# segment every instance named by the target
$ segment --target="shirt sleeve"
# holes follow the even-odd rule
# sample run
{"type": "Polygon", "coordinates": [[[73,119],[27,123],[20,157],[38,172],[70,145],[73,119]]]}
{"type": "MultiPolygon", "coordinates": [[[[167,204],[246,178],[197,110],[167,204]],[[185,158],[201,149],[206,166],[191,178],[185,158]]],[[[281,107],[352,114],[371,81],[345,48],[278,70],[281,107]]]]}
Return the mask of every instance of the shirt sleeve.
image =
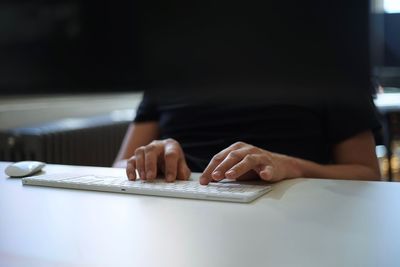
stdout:
{"type": "Polygon", "coordinates": [[[364,131],[371,130],[376,137],[381,129],[381,124],[378,112],[371,95],[367,93],[364,94],[343,96],[330,99],[326,106],[325,120],[328,142],[333,145],[345,140],[355,135],[364,131]]]}
{"type": "Polygon", "coordinates": [[[146,91],[145,91],[143,95],[142,101],[140,103],[136,111],[136,115],[133,121],[135,123],[139,122],[158,121],[160,116],[156,99],[154,98],[150,92],[146,91]]]}

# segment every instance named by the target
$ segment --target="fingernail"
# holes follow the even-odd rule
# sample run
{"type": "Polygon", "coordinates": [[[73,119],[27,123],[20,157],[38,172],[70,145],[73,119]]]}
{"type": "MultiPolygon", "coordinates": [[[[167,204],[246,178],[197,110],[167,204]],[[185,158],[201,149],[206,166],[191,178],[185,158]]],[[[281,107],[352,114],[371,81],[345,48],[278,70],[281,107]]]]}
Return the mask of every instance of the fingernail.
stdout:
{"type": "Polygon", "coordinates": [[[153,172],[152,171],[148,171],[146,177],[148,179],[152,179],[153,177],[153,172]]]}
{"type": "Polygon", "coordinates": [[[173,175],[171,174],[167,174],[166,179],[167,182],[169,182],[173,181],[173,175]]]}
{"type": "Polygon", "coordinates": [[[207,185],[209,182],[209,180],[205,177],[200,177],[200,184],[205,185],[207,185]]]}
{"type": "Polygon", "coordinates": [[[140,174],[140,178],[142,179],[146,179],[146,175],[144,171],[143,170],[140,174]]]}

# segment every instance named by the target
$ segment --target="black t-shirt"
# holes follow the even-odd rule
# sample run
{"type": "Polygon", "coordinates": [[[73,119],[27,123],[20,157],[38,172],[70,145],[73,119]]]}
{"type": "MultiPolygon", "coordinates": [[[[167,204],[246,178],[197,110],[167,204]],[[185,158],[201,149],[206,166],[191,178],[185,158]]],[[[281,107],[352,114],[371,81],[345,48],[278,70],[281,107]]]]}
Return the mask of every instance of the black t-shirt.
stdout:
{"type": "Polygon", "coordinates": [[[158,121],[161,129],[160,139],[173,138],[180,143],[186,156],[188,164],[192,171],[202,171],[207,165],[213,155],[237,141],[242,141],[267,150],[314,161],[320,163],[328,163],[332,161],[332,149],[334,145],[356,134],[369,129],[374,130],[378,129],[380,125],[372,99],[368,94],[328,95],[308,96],[294,95],[271,94],[249,91],[241,93],[233,93],[228,97],[221,97],[209,91],[198,91],[194,93],[167,90],[159,91],[152,90],[145,93],[136,115],[135,122],[158,121]]]}

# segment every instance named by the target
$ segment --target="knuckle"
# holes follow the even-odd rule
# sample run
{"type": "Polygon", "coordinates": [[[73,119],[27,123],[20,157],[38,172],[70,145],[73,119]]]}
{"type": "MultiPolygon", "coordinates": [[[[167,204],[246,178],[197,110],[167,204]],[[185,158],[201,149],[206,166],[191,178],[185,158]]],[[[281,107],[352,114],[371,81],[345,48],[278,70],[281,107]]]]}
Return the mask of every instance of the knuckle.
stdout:
{"type": "Polygon", "coordinates": [[[144,152],[144,146],[140,146],[142,147],[138,147],[135,151],[135,155],[139,154],[144,152]]]}
{"type": "Polygon", "coordinates": [[[218,162],[222,162],[224,159],[225,158],[221,155],[217,154],[218,155],[213,156],[212,161],[218,162]]]}
{"type": "Polygon", "coordinates": [[[240,153],[236,151],[233,151],[231,152],[227,155],[231,158],[236,159],[240,159],[241,157],[240,153]]]}
{"type": "Polygon", "coordinates": [[[168,138],[164,140],[166,144],[167,143],[170,144],[174,144],[178,143],[175,139],[171,138],[168,138]]]}
{"type": "Polygon", "coordinates": [[[145,153],[147,153],[152,152],[156,150],[156,145],[151,143],[152,144],[147,145],[144,149],[145,153]]]}
{"type": "Polygon", "coordinates": [[[156,145],[161,142],[158,140],[154,140],[152,141],[147,145],[156,145]]]}
{"type": "Polygon", "coordinates": [[[167,147],[175,149],[180,149],[180,145],[179,142],[174,139],[168,138],[170,139],[165,140],[165,146],[169,146],[167,147]]]}
{"type": "Polygon", "coordinates": [[[232,145],[235,147],[241,147],[245,145],[245,143],[241,141],[237,141],[239,142],[236,142],[232,145]]]}
{"type": "Polygon", "coordinates": [[[247,155],[246,154],[245,159],[246,161],[252,164],[257,162],[255,155],[251,154],[247,155]]]}
{"type": "Polygon", "coordinates": [[[255,153],[253,154],[258,153],[261,151],[259,148],[252,146],[251,146],[249,150],[250,152],[251,153],[255,153]]]}

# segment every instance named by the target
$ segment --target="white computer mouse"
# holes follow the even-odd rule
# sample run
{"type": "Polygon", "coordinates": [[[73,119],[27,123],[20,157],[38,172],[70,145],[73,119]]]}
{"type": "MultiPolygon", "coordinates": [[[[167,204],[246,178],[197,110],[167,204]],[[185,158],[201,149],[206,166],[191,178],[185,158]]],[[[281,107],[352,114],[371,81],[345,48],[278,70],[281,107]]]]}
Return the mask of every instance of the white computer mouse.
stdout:
{"type": "Polygon", "coordinates": [[[26,176],[31,175],[40,171],[45,165],[45,163],[38,161],[19,161],[21,162],[17,162],[13,163],[6,167],[5,172],[8,176],[13,177],[22,177],[26,176]]]}

